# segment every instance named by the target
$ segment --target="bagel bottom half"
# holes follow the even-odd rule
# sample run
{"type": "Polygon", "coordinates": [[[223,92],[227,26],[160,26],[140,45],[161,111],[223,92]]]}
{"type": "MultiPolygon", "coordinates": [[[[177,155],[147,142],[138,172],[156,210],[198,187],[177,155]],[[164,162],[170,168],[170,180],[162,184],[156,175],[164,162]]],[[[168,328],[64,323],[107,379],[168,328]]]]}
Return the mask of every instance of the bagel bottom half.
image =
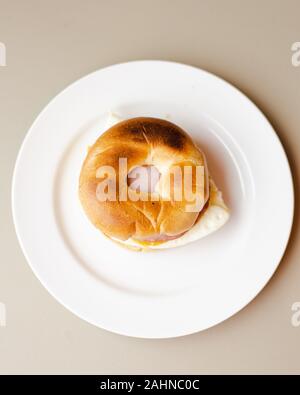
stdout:
{"type": "MultiPolygon", "coordinates": [[[[181,236],[174,239],[162,242],[144,243],[129,237],[126,241],[111,237],[109,238],[125,247],[134,250],[157,250],[178,247],[200,239],[214,232],[223,226],[229,218],[229,211],[222,198],[222,194],[218,189],[211,177],[209,179],[209,199],[204,210],[200,213],[199,217],[193,227],[181,236]]],[[[117,123],[125,120],[113,113],[110,113],[107,122],[106,129],[108,129],[117,123]]]]}

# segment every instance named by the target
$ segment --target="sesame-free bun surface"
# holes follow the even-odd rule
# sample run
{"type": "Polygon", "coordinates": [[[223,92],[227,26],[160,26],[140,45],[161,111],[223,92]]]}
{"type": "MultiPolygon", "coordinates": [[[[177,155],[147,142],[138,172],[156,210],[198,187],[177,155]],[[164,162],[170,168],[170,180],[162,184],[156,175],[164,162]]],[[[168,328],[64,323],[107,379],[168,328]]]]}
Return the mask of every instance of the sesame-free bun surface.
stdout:
{"type": "MultiPolygon", "coordinates": [[[[114,239],[122,240],[133,239],[143,241],[164,241],[178,237],[193,227],[209,196],[209,187],[207,166],[204,155],[196,146],[187,133],[172,123],[161,119],[140,117],[126,120],[116,124],[101,135],[89,150],[81,170],[79,185],[79,196],[85,212],[92,223],[106,235],[114,239]],[[148,201],[136,200],[119,201],[119,197],[122,192],[119,187],[119,169],[119,158],[126,158],[128,173],[137,166],[154,166],[160,171],[160,181],[155,201],[148,196],[148,201]],[[200,197],[201,204],[198,211],[186,211],[186,205],[192,203],[185,200],[175,201],[170,194],[166,196],[165,180],[174,165],[182,167],[187,165],[193,167],[202,166],[204,170],[203,175],[203,193],[200,197]],[[117,185],[116,191],[117,201],[100,201],[97,196],[97,186],[100,181],[97,171],[104,166],[110,166],[115,169],[117,185]]],[[[193,177],[193,189],[196,181],[193,177]]]]}
{"type": "Polygon", "coordinates": [[[177,247],[185,245],[203,238],[216,231],[222,227],[228,220],[230,216],[229,211],[223,199],[222,194],[218,189],[211,177],[209,177],[209,182],[210,190],[209,199],[204,210],[202,210],[197,219],[196,222],[191,229],[175,239],[168,240],[162,243],[141,243],[133,239],[129,239],[125,241],[119,241],[120,244],[130,249],[138,251],[159,250],[177,247]]]}

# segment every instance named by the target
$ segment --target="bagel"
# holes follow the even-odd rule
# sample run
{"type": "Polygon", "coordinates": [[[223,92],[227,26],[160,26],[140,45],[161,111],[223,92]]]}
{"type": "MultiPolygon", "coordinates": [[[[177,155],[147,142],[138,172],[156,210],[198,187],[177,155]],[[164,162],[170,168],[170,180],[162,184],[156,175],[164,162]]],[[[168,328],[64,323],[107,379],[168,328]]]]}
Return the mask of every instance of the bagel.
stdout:
{"type": "Polygon", "coordinates": [[[79,181],[79,197],[83,208],[90,221],[109,238],[133,249],[154,249],[175,247],[205,236],[223,225],[229,217],[228,210],[219,191],[209,175],[205,156],[186,132],[171,122],[157,118],[143,117],[122,120],[111,114],[108,122],[107,129],[90,148],[82,166],[79,181]],[[185,187],[189,179],[189,190],[185,187]]]}

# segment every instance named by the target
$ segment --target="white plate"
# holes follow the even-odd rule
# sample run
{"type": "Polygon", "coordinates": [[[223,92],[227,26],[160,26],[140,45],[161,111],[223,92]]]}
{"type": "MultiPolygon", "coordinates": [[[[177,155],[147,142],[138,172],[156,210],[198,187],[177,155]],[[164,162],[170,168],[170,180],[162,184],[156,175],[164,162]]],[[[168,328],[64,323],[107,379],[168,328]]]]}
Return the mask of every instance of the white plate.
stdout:
{"type": "Polygon", "coordinates": [[[36,120],[27,135],[20,151],[14,172],[12,201],[14,221],[21,246],[33,271],[50,293],[67,308],[86,321],[116,333],[145,338],[163,338],[184,335],[206,329],[230,317],[251,301],[266,284],[274,272],[284,252],[290,233],[293,215],[293,188],[291,174],[285,153],[272,127],[253,103],[234,87],[208,72],[185,65],[160,61],[138,61],[112,66],[95,72],[74,83],[53,99],[36,120]],[[116,111],[121,117],[152,116],[168,119],[187,130],[207,154],[209,169],[218,186],[223,190],[225,199],[231,211],[231,219],[222,229],[204,239],[186,246],[165,251],[142,253],[127,251],[105,238],[89,223],[80,206],[77,191],[79,171],[88,146],[102,133],[109,110],[116,111]]]}

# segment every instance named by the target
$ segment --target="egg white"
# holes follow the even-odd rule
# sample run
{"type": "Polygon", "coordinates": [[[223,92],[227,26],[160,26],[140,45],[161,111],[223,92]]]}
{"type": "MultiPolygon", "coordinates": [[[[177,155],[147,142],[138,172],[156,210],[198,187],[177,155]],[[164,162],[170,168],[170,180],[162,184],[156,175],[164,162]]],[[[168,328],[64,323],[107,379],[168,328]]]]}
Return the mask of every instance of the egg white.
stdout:
{"type": "MultiPolygon", "coordinates": [[[[210,186],[211,196],[209,201],[209,205],[199,221],[188,231],[182,236],[175,239],[164,242],[164,243],[146,246],[131,238],[127,239],[126,241],[113,238],[112,239],[128,247],[136,249],[166,249],[185,245],[205,237],[221,228],[228,220],[230,216],[229,212],[223,200],[222,195],[211,178],[210,179],[210,186]]],[[[124,120],[124,119],[114,113],[110,112],[106,124],[106,129],[107,129],[124,120]]]]}

